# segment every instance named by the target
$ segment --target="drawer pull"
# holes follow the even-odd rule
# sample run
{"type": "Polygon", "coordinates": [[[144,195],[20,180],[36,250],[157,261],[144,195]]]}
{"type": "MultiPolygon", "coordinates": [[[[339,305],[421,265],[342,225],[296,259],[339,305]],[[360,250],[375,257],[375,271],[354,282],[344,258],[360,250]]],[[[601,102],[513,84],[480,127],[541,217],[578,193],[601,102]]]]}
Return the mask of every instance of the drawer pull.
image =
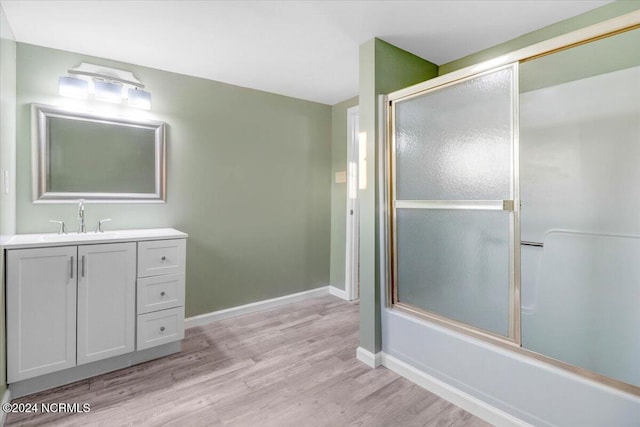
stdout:
{"type": "Polygon", "coordinates": [[[164,297],[166,294],[166,292],[162,291],[160,294],[161,297],[164,297]]]}
{"type": "Polygon", "coordinates": [[[162,256],[161,259],[161,261],[164,261],[162,262],[166,261],[166,256],[162,256]]]}
{"type": "Polygon", "coordinates": [[[165,327],[163,326],[161,326],[160,329],[161,332],[164,332],[165,331],[165,327]]]}

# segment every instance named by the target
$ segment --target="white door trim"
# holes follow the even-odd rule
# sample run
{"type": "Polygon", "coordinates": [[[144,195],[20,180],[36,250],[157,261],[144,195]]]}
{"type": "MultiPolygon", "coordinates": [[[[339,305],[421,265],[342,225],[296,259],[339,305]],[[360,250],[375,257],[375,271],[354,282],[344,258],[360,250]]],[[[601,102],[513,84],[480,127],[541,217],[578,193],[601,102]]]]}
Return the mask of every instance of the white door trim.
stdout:
{"type": "Polygon", "coordinates": [[[345,271],[345,289],[347,300],[352,301],[359,298],[359,228],[358,177],[359,107],[355,106],[347,109],[347,162],[346,215],[346,248],[345,271]]]}

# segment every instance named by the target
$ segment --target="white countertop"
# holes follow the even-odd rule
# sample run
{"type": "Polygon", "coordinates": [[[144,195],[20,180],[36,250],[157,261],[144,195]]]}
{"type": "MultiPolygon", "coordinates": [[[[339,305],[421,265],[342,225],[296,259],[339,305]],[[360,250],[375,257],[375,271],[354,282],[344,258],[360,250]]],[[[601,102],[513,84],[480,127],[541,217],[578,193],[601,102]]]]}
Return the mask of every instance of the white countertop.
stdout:
{"type": "Polygon", "coordinates": [[[171,239],[187,238],[187,234],[172,228],[158,228],[154,229],[111,230],[100,233],[90,232],[81,234],[75,233],[59,234],[53,233],[31,234],[19,234],[7,236],[3,236],[2,243],[2,249],[13,249],[37,247],[47,247],[71,245],[83,244],[106,243],[171,239]]]}

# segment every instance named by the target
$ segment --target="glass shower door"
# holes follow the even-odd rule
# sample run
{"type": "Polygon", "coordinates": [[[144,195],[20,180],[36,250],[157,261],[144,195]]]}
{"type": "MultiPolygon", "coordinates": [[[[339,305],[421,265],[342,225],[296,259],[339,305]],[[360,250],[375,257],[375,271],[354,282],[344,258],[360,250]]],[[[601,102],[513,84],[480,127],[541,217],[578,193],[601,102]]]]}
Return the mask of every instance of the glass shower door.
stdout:
{"type": "Polygon", "coordinates": [[[517,229],[517,199],[517,64],[513,64],[392,102],[392,185],[391,194],[392,210],[393,274],[392,305],[473,330],[512,341],[519,341],[519,319],[515,264],[517,229]]]}
{"type": "Polygon", "coordinates": [[[640,395],[640,308],[640,193],[637,188],[640,181],[640,40],[640,28],[528,61],[520,66],[520,118],[522,211],[521,234],[524,240],[538,242],[539,246],[522,246],[522,345],[525,349],[605,377],[599,380],[611,383],[611,379],[626,383],[615,385],[627,389],[628,383],[634,387],[633,392],[640,395]],[[592,58],[598,58],[598,67],[592,66],[592,58]]]}

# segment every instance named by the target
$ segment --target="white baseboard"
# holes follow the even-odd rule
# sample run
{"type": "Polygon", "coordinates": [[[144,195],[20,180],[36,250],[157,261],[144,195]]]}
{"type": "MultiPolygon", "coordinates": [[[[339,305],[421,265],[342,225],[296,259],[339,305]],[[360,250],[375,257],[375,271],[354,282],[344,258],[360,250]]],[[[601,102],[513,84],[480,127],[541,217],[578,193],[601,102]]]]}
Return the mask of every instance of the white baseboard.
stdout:
{"type": "Polygon", "coordinates": [[[347,294],[345,290],[340,289],[333,286],[329,286],[329,292],[330,294],[342,299],[348,301],[347,294]]]}
{"type": "MultiPolygon", "coordinates": [[[[4,406],[4,404],[9,403],[10,403],[11,399],[11,393],[9,388],[7,387],[5,391],[0,405],[4,406]]],[[[7,414],[5,411],[0,411],[0,426],[4,426],[6,420],[7,414]]]]}
{"type": "Polygon", "coordinates": [[[190,317],[185,319],[185,328],[197,326],[202,326],[220,320],[235,317],[276,307],[311,298],[322,296],[326,296],[329,292],[329,286],[325,286],[319,288],[283,296],[267,300],[260,301],[244,305],[221,310],[190,317]]]}
{"type": "Polygon", "coordinates": [[[394,357],[381,352],[382,365],[416,384],[448,401],[495,426],[516,427],[531,427],[530,425],[519,419],[505,412],[490,405],[485,402],[462,391],[394,357]]]}
{"type": "Polygon", "coordinates": [[[383,353],[379,352],[375,354],[361,347],[357,347],[356,356],[358,360],[364,363],[368,366],[372,368],[376,368],[382,364],[382,357],[383,353]]]}

